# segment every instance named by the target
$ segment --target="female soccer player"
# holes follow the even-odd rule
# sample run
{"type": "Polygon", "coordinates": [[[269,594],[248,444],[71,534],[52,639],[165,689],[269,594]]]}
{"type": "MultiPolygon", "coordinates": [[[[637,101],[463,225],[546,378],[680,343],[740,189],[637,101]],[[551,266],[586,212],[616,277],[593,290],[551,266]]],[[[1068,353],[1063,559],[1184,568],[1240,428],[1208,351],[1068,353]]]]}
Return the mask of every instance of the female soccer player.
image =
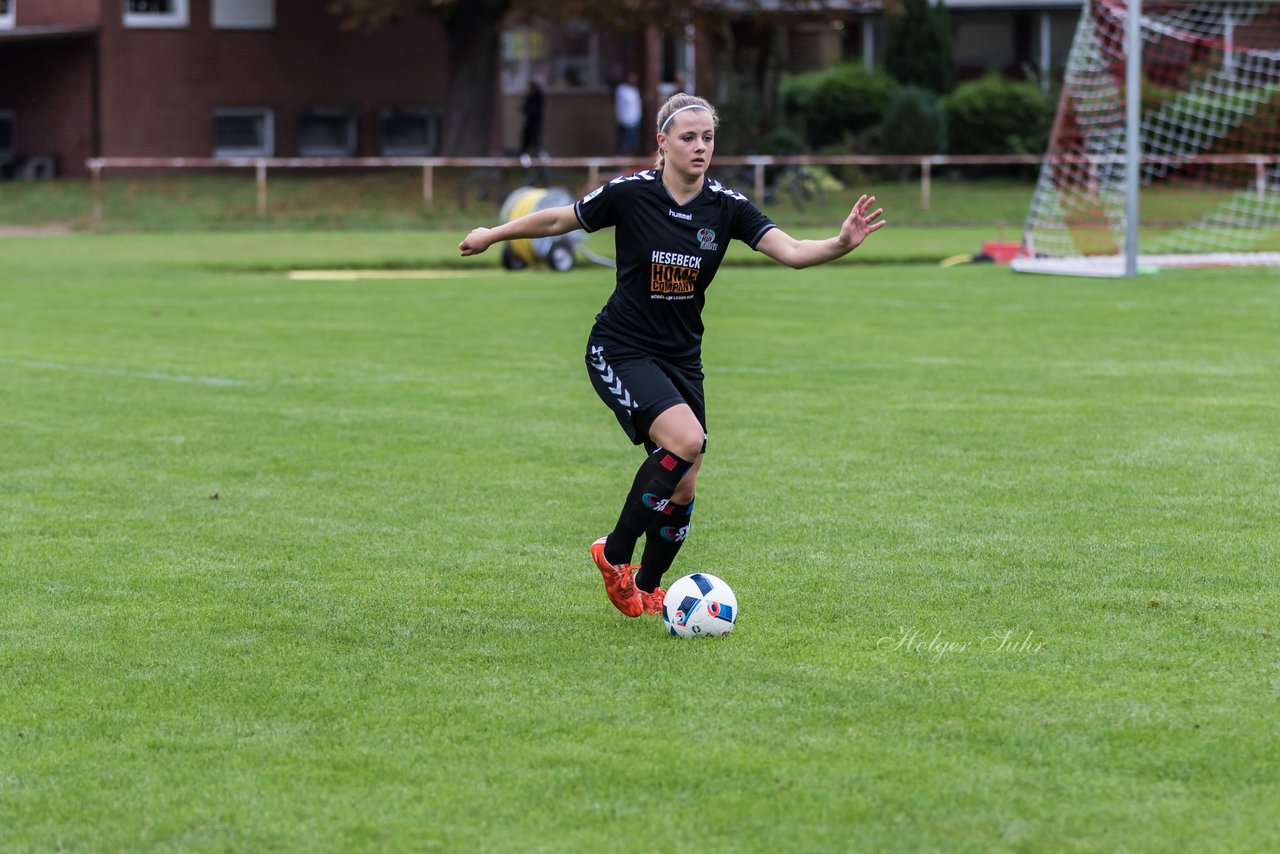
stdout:
{"type": "Polygon", "coordinates": [[[580,228],[590,232],[616,225],[617,286],[596,320],[587,343],[586,364],[593,387],[635,445],[643,444],[649,454],[636,474],[614,529],[591,546],[590,555],[603,576],[608,598],[625,616],[661,612],[665,591],[659,585],[689,532],[697,476],[706,448],[707,429],[700,352],[704,296],[733,238],[794,269],[809,267],[841,258],[886,224],[872,197],[860,196],[836,236],[823,240],[798,240],[785,233],[741,194],[708,177],[718,121],[713,105],[699,97],[677,92],[657,112],[657,168],[614,179],[571,205],[537,211],[499,226],[473,229],[459,246],[462,256],[477,255],[500,241],[561,235],[580,228]],[[640,536],[646,537],[640,566],[629,565],[640,536]]]}

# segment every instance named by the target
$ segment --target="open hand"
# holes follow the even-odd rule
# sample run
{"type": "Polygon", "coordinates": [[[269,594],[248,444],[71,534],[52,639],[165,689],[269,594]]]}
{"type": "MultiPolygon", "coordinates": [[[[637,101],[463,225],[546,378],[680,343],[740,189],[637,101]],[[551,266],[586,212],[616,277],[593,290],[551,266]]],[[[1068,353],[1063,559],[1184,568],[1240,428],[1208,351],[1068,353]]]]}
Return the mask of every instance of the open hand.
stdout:
{"type": "Polygon", "coordinates": [[[851,250],[861,244],[867,236],[884,227],[886,223],[881,217],[883,213],[883,208],[872,209],[876,197],[863,194],[854,205],[850,214],[842,225],[839,236],[840,242],[851,250]]]}

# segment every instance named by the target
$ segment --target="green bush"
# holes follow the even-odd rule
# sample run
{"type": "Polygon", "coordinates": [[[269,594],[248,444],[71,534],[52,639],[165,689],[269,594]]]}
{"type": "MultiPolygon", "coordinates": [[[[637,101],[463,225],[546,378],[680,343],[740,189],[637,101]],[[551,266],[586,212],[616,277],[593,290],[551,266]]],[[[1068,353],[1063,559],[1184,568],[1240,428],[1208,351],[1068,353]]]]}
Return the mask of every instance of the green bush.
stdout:
{"type": "Polygon", "coordinates": [[[788,127],[777,127],[758,139],[757,149],[759,154],[782,155],[793,155],[805,153],[806,148],[806,142],[803,135],[788,127]]]}
{"type": "Polygon", "coordinates": [[[892,93],[898,85],[883,69],[868,71],[859,64],[847,63],[791,77],[782,84],[780,92],[784,110],[792,123],[802,128],[808,145],[815,148],[841,143],[879,123],[892,93]]]}
{"type": "Polygon", "coordinates": [[[942,153],[946,150],[946,116],[936,96],[931,91],[913,86],[908,86],[897,90],[890,96],[880,131],[880,151],[887,155],[909,155],[942,153]]]}
{"type": "Polygon", "coordinates": [[[1052,105],[1039,87],[1032,83],[1005,80],[993,72],[981,79],[960,85],[951,95],[943,99],[949,143],[949,154],[1041,154],[1044,150],[1052,117],[1052,105]]]}

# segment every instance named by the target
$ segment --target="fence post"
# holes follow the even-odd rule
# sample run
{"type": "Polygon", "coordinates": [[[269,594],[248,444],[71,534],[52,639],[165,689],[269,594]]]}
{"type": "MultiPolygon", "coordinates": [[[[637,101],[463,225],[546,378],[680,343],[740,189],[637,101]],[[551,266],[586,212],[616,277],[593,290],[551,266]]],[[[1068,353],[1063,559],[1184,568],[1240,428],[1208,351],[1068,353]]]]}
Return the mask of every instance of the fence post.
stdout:
{"type": "Polygon", "coordinates": [[[753,165],[753,196],[756,200],[756,204],[763,206],[765,195],[765,166],[762,159],[757,158],[753,165]]]}
{"type": "Polygon", "coordinates": [[[928,157],[921,157],[921,197],[922,209],[927,211],[930,207],[931,197],[931,173],[932,159],[928,157]]]}
{"type": "Polygon", "coordinates": [[[423,181],[422,188],[424,212],[429,212],[433,209],[434,197],[433,166],[429,163],[423,163],[423,181]]]}
{"type": "Polygon", "coordinates": [[[255,161],[255,172],[257,191],[257,212],[260,217],[266,217],[267,208],[266,161],[260,158],[255,161]]]}
{"type": "Polygon", "coordinates": [[[102,192],[102,164],[97,159],[90,161],[92,208],[92,223],[94,230],[101,229],[103,217],[102,192]]]}

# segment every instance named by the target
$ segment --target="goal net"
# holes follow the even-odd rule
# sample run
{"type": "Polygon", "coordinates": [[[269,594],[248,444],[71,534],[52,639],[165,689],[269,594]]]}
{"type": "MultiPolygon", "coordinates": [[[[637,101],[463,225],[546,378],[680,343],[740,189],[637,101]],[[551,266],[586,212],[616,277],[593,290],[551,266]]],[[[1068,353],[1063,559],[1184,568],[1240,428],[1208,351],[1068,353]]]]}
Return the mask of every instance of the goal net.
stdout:
{"type": "MultiPolygon", "coordinates": [[[[1280,265],[1280,3],[1261,0],[1202,0],[1198,2],[1142,1],[1138,263],[1142,266],[1280,265]]],[[[1024,230],[1023,247],[1013,265],[1016,270],[1104,276],[1123,274],[1126,248],[1125,32],[1128,0],[1087,0],[1068,59],[1057,113],[1024,230]]]]}

